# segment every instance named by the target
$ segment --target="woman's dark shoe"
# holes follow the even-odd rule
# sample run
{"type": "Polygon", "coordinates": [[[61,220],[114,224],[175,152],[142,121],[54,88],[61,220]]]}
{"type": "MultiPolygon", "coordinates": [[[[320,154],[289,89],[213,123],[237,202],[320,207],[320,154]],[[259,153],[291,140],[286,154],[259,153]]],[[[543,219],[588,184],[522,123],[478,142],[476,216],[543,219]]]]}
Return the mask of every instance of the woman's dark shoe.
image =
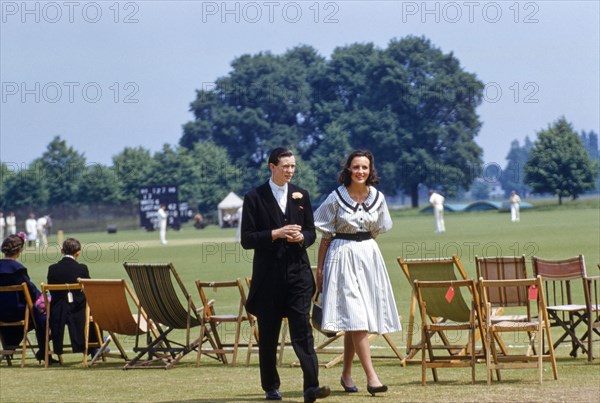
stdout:
{"type": "Polygon", "coordinates": [[[375,396],[376,393],[382,393],[387,391],[388,389],[389,388],[385,385],[378,386],[374,387],[369,385],[367,385],[367,391],[373,396],[375,396]]]}
{"type": "Polygon", "coordinates": [[[358,387],[356,386],[347,386],[344,381],[343,378],[340,378],[340,382],[342,387],[344,388],[344,392],[349,393],[354,393],[358,392],[358,387]]]}

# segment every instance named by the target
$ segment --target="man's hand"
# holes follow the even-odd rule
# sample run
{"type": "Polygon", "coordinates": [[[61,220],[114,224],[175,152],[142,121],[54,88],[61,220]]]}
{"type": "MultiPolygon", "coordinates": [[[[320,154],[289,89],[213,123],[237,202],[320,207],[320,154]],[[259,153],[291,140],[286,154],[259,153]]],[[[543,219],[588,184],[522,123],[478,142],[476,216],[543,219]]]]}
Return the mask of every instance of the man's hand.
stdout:
{"type": "Polygon", "coordinates": [[[296,224],[291,224],[272,231],[272,236],[273,240],[280,238],[286,238],[288,242],[301,242],[305,239],[301,231],[302,227],[296,224]]]}

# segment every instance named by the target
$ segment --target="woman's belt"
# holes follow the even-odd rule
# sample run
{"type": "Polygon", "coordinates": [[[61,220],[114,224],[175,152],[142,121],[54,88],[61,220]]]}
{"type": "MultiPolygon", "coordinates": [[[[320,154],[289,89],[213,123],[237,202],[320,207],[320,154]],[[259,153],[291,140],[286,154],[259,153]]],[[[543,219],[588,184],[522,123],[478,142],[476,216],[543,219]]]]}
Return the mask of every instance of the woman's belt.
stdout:
{"type": "Polygon", "coordinates": [[[365,240],[372,239],[371,233],[369,232],[358,232],[353,234],[347,233],[338,233],[337,232],[333,239],[339,239],[356,241],[359,242],[365,240]]]}

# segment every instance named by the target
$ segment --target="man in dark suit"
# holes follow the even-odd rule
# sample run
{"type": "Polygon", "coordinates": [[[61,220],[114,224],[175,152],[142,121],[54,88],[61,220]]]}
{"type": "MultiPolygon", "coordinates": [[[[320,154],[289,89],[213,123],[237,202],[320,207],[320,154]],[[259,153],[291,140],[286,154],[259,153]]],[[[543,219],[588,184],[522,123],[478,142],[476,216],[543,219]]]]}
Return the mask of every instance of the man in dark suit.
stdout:
{"type": "Polygon", "coordinates": [[[304,402],[312,403],[331,394],[328,386],[319,387],[318,364],[310,322],[311,299],[316,287],[306,249],[315,242],[316,236],[312,208],[308,192],[290,183],[296,167],[293,152],[286,148],[275,148],[269,158],[270,180],[245,194],[242,212],[241,243],[244,249],[254,249],[252,280],[246,307],[248,312],[257,317],[259,333],[259,354],[261,385],[266,394],[266,400],[281,400],[280,381],[276,365],[276,354],[283,317],[288,317],[292,345],[302,367],[304,379],[304,402]]]}
{"type": "MultiPolygon", "coordinates": [[[[51,291],[51,304],[50,327],[53,346],[53,351],[59,355],[63,353],[64,326],[68,327],[73,352],[85,352],[85,318],[86,298],[81,290],[73,291],[51,291]]],[[[77,239],[67,238],[62,245],[63,258],[55,264],[49,266],[47,278],[48,284],[66,284],[77,283],[79,278],[90,278],[88,267],[84,264],[78,263],[77,260],[81,253],[81,244],[77,239]]],[[[94,332],[90,331],[90,341],[97,341],[94,332]]],[[[95,351],[90,351],[91,355],[95,351]]]]}

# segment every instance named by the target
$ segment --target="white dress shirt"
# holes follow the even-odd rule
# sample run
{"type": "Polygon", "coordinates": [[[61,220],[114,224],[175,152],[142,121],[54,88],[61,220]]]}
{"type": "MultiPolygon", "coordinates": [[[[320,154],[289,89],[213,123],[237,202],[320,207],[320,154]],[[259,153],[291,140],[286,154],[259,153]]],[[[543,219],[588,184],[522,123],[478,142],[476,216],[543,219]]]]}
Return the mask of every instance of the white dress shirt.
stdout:
{"type": "Polygon", "coordinates": [[[276,184],[269,178],[269,184],[274,195],[275,199],[280,207],[282,212],[285,213],[287,202],[288,187],[286,182],[282,187],[276,184]]]}

